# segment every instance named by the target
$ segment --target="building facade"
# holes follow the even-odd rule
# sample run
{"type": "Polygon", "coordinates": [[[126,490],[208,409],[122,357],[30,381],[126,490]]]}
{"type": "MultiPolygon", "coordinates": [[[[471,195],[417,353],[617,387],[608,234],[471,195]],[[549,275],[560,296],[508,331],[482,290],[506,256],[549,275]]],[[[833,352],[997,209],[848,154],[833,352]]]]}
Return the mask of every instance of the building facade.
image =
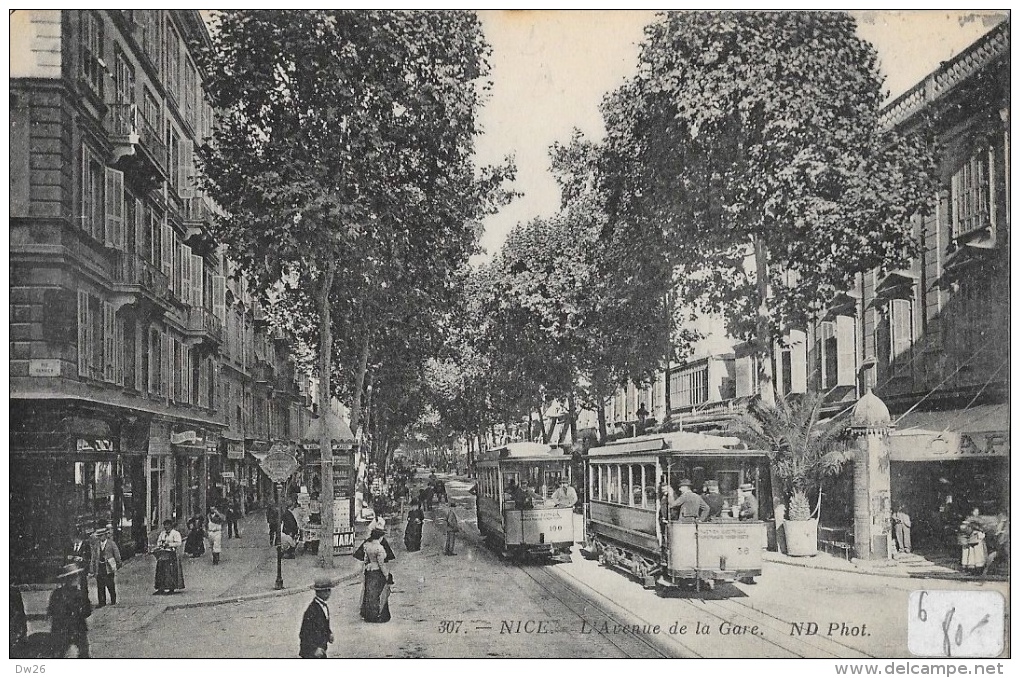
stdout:
{"type": "MultiPolygon", "coordinates": [[[[891,501],[904,504],[913,517],[917,542],[943,543],[972,507],[990,515],[1008,509],[1009,428],[1008,424],[1010,147],[1009,128],[1009,23],[1004,22],[882,109],[883,126],[909,135],[930,124],[939,152],[939,188],[927,216],[913,223],[922,250],[906,269],[868,272],[807,327],[793,328],[774,349],[775,388],[780,395],[812,391],[825,394],[825,415],[848,412],[869,386],[888,406],[896,426],[889,440],[892,477],[891,501]]],[[[638,422],[638,409],[643,402],[654,420],[687,430],[718,431],[758,392],[756,359],[747,345],[734,342],[727,350],[702,353],[664,373],[644,388],[627,385],[609,401],[606,411],[610,431],[627,431],[638,422]]],[[[832,492],[848,501],[829,503],[828,520],[852,523],[849,478],[838,478],[832,492]]]]}
{"type": "Polygon", "coordinates": [[[239,281],[227,279],[233,272],[208,230],[217,208],[196,189],[194,149],[210,134],[214,114],[203,93],[193,51],[210,40],[198,11],[127,10],[109,11],[30,11],[17,11],[11,16],[10,145],[10,203],[11,573],[22,581],[42,580],[61,566],[74,531],[110,525],[125,554],[146,550],[150,530],[167,517],[182,521],[238,489],[246,498],[259,496],[251,452],[276,440],[296,440],[308,419],[283,342],[269,335],[266,320],[239,281]]]}

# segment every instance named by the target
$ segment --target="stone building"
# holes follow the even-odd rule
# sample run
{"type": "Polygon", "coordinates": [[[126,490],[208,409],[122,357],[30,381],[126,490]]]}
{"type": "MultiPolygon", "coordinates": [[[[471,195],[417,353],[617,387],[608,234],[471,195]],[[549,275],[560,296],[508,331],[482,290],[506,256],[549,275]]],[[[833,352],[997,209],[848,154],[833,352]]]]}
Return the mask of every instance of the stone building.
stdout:
{"type": "Polygon", "coordinates": [[[11,15],[10,132],[10,384],[11,393],[10,510],[11,572],[22,581],[43,580],[60,566],[74,532],[109,524],[126,555],[146,548],[150,529],[169,516],[183,522],[244,483],[245,494],[258,497],[249,450],[274,440],[297,440],[308,416],[283,344],[270,336],[258,307],[235,280],[208,228],[217,208],[196,188],[194,148],[210,134],[214,114],[203,93],[193,51],[210,40],[199,12],[150,10],[76,11],[20,10],[11,15]]]}

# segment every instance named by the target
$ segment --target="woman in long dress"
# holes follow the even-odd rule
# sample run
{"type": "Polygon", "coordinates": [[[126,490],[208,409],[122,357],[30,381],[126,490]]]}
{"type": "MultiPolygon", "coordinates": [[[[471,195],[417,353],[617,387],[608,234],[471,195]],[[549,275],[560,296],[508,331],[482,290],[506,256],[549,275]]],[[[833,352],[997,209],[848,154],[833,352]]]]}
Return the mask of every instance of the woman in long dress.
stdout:
{"type": "Polygon", "coordinates": [[[154,551],[157,560],[154,586],[155,590],[154,595],[173,594],[179,589],[184,589],[183,570],[180,557],[180,549],[182,545],[181,535],[173,526],[173,521],[168,519],[163,522],[164,530],[159,534],[154,551]]]}
{"type": "Polygon", "coordinates": [[[185,553],[193,558],[200,557],[205,554],[205,540],[204,519],[199,513],[187,522],[189,530],[186,540],[184,548],[185,553]]]}
{"type": "Polygon", "coordinates": [[[404,542],[406,550],[410,552],[414,552],[420,550],[421,546],[422,534],[424,519],[424,512],[419,502],[416,506],[409,511],[404,536],[404,542]]]}
{"type": "Polygon", "coordinates": [[[378,623],[388,622],[391,618],[388,605],[389,589],[392,578],[386,563],[386,553],[380,541],[384,534],[383,530],[373,529],[369,538],[363,546],[365,554],[364,559],[365,566],[363,594],[360,613],[362,618],[367,622],[378,623]]]}

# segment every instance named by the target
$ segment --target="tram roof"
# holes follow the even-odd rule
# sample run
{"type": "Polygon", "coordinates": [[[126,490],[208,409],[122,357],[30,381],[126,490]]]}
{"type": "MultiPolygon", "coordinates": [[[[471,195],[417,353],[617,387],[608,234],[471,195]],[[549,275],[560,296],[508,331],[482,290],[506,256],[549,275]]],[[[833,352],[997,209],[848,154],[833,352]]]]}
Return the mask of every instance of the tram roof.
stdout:
{"type": "Polygon", "coordinates": [[[590,449],[587,454],[591,457],[612,456],[646,452],[658,452],[702,454],[763,454],[760,452],[748,450],[739,438],[731,436],[721,436],[692,432],[668,432],[670,433],[652,434],[617,440],[600,447],[590,449]]]}
{"type": "Polygon", "coordinates": [[[479,454],[478,461],[513,460],[527,460],[531,461],[542,460],[554,461],[563,459],[565,455],[560,449],[546,444],[531,442],[508,443],[498,448],[491,448],[479,454]]]}

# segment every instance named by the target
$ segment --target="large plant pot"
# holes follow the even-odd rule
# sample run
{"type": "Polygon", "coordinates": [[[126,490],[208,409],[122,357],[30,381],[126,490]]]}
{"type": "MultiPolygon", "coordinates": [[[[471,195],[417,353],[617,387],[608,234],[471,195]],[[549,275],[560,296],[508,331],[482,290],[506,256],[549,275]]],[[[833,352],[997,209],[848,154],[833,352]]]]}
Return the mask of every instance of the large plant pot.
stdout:
{"type": "Polygon", "coordinates": [[[788,519],[782,524],[785,535],[786,553],[791,556],[812,556],[817,554],[817,518],[804,521],[793,521],[788,519]]]}

